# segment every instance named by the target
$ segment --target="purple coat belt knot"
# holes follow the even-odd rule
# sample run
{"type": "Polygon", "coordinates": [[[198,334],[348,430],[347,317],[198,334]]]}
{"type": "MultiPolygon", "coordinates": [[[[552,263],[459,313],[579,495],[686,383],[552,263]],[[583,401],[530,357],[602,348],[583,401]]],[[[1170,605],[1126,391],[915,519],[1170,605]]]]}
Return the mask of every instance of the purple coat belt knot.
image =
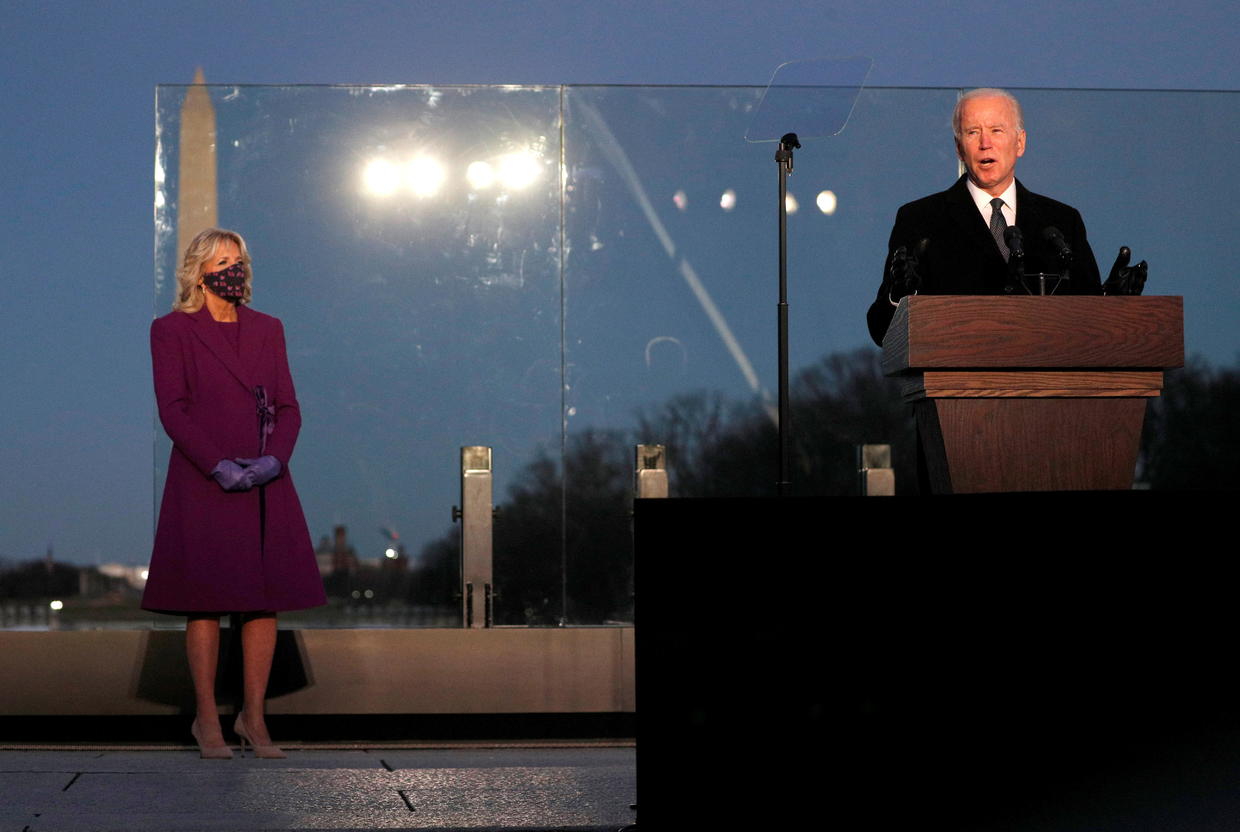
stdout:
{"type": "Polygon", "coordinates": [[[274,431],[275,423],[275,410],[267,396],[266,389],[261,385],[256,385],[254,389],[259,429],[259,455],[265,455],[267,437],[274,431]]]}

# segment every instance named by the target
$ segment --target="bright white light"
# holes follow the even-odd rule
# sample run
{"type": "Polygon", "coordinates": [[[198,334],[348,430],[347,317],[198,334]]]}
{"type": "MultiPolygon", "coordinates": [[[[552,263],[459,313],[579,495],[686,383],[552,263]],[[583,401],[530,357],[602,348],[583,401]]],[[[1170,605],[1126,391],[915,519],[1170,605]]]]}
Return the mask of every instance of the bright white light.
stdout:
{"type": "Polygon", "coordinates": [[[395,165],[385,159],[375,159],[368,163],[363,173],[363,179],[365,190],[370,194],[376,196],[388,196],[394,193],[400,182],[400,173],[395,165]]]}
{"type": "Polygon", "coordinates": [[[677,208],[683,213],[688,207],[688,200],[687,196],[683,190],[677,190],[673,196],[673,201],[677,208]]]}
{"type": "Polygon", "coordinates": [[[829,216],[835,213],[837,206],[837,198],[833,191],[829,190],[823,190],[817,195],[816,202],[817,206],[822,213],[829,216]]]}
{"type": "Polygon", "coordinates": [[[485,190],[493,185],[496,177],[495,172],[491,165],[484,161],[474,161],[467,167],[466,178],[471,188],[475,190],[485,190]]]}
{"type": "Polygon", "coordinates": [[[446,176],[443,166],[435,160],[428,157],[417,157],[406,163],[404,171],[406,185],[419,197],[428,197],[434,195],[441,188],[446,176]]]}
{"type": "Polygon", "coordinates": [[[49,605],[50,609],[54,611],[59,611],[63,609],[64,605],[62,601],[58,600],[52,600],[49,605]]]}
{"type": "Polygon", "coordinates": [[[499,160],[499,168],[498,175],[501,183],[507,190],[518,190],[528,187],[537,179],[540,173],[540,167],[538,159],[534,153],[526,151],[506,155],[499,160]]]}
{"type": "Polygon", "coordinates": [[[791,192],[786,194],[785,202],[786,212],[791,215],[797,213],[799,208],[799,204],[795,197],[791,192]]]}
{"type": "Polygon", "coordinates": [[[139,572],[142,581],[146,581],[148,578],[149,572],[147,569],[143,569],[139,572]]]}
{"type": "Polygon", "coordinates": [[[393,548],[389,548],[385,550],[385,556],[389,559],[395,559],[398,555],[397,551],[393,548]]]}
{"type": "Polygon", "coordinates": [[[732,211],[736,205],[737,199],[735,191],[729,188],[722,193],[720,200],[720,206],[723,211],[728,212],[732,211]]]}

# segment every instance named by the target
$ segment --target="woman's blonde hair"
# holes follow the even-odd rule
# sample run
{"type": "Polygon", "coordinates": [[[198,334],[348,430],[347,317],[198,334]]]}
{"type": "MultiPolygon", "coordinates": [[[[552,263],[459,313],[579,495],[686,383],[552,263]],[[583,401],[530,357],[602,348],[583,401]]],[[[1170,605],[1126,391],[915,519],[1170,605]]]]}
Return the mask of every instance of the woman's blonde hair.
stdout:
{"type": "Polygon", "coordinates": [[[186,248],[182,263],[177,273],[178,290],[172,309],[190,313],[197,312],[205,302],[205,293],[200,284],[204,266],[214,255],[217,247],[223,242],[231,242],[237,245],[246,275],[243,295],[237,303],[248,304],[252,296],[252,272],[246,243],[239,233],[229,230],[217,228],[207,228],[196,235],[186,248]]]}

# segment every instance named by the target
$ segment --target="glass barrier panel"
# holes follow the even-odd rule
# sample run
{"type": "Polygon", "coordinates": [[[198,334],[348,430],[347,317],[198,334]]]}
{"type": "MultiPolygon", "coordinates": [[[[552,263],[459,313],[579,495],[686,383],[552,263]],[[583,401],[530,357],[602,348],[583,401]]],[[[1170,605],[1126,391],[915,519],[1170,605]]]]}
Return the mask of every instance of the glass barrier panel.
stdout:
{"type": "MultiPolygon", "coordinates": [[[[774,405],[777,390],[778,180],[773,146],[743,140],[762,87],[160,86],[156,95],[155,315],[166,314],[174,297],[181,213],[216,211],[218,224],[244,233],[254,257],[254,308],[282,318],[305,424],[292,466],[331,600],[327,608],[286,616],[293,626],[460,626],[459,449],[466,444],[493,448],[495,622],[505,626],[601,625],[633,620],[631,510],[635,443],[664,444],[673,496],[773,495],[776,476],[774,405]],[[217,187],[198,185],[184,158],[213,152],[217,187]]],[[[855,494],[855,444],[891,442],[900,492],[916,489],[909,414],[878,367],[863,317],[878,287],[895,212],[902,203],[948,187],[960,176],[949,121],[957,89],[866,88],[839,136],[803,143],[789,179],[788,276],[794,445],[793,490],[799,494],[855,494]]],[[[1079,208],[1104,278],[1121,244],[1151,265],[1146,294],[1183,295],[1190,380],[1229,384],[1240,352],[1240,290],[1228,272],[1240,169],[1233,138],[1240,126],[1240,93],[1019,90],[1029,141],[1017,171],[1025,186],[1079,208]]],[[[56,573],[30,590],[21,564],[0,576],[0,628],[180,627],[178,620],[136,611],[140,574],[56,573]],[[49,607],[62,582],[92,603],[49,607]]],[[[1175,400],[1185,424],[1211,425],[1206,409],[1226,393],[1193,398],[1186,387],[1175,400]]],[[[156,420],[156,505],[171,445],[156,420]]],[[[1187,445],[1176,464],[1194,465],[1187,445]]]]}
{"type": "MultiPolygon", "coordinates": [[[[572,531],[625,516],[630,487],[634,443],[666,444],[672,491],[675,496],[773,496],[776,491],[777,312],[778,302],[778,171],[773,146],[743,140],[762,88],[652,88],[572,87],[566,92],[566,219],[565,330],[567,410],[566,508],[570,586],[611,587],[613,609],[620,609],[621,569],[605,582],[595,574],[606,538],[572,531]],[[599,446],[604,438],[613,451],[608,465],[629,475],[612,477],[611,510],[602,512],[595,491],[580,492],[574,481],[598,482],[599,446]],[[581,564],[580,582],[570,569],[581,564]]],[[[797,457],[795,493],[855,493],[854,445],[866,441],[898,442],[912,454],[912,441],[903,409],[878,371],[864,323],[864,311],[875,294],[896,206],[914,197],[946,186],[957,176],[949,123],[956,90],[863,90],[847,126],[837,137],[803,142],[788,181],[788,293],[797,457]]],[[[580,607],[598,613],[598,600],[580,607]]]]}
{"type": "MultiPolygon", "coordinates": [[[[521,87],[208,87],[215,111],[219,224],[244,233],[254,259],[254,308],[282,318],[304,422],[293,467],[331,601],[330,607],[288,616],[299,625],[460,626],[459,556],[452,508],[460,503],[459,448],[468,444],[492,447],[497,503],[539,453],[555,453],[560,443],[560,166],[559,89],[521,87]]],[[[188,87],[160,87],[162,210],[158,214],[157,314],[171,303],[179,157],[187,140],[178,131],[188,87]]],[[[496,557],[497,583],[528,575],[528,561],[546,560],[559,568],[559,511],[546,516],[551,525],[519,562],[496,557]]],[[[501,594],[497,614],[503,620],[516,618],[501,594]]],[[[539,591],[559,600],[558,578],[539,591]]],[[[161,465],[169,445],[157,425],[161,465]]],[[[505,522],[519,522],[523,509],[514,507],[505,522]]]]}

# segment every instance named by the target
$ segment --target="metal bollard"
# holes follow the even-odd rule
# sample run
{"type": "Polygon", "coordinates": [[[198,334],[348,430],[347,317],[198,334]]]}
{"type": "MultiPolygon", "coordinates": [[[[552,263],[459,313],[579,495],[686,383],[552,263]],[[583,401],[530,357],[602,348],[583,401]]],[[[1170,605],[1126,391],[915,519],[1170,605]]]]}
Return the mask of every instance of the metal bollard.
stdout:
{"type": "Polygon", "coordinates": [[[461,520],[461,582],[462,620],[464,628],[483,628],[493,626],[492,528],[493,516],[492,493],[492,448],[485,446],[463,446],[461,450],[461,509],[454,508],[453,519],[461,520]]]}
{"type": "Polygon", "coordinates": [[[860,490],[861,496],[895,496],[894,478],[894,471],[891,466],[891,446],[887,444],[867,444],[857,446],[860,490]]]}
{"type": "Polygon", "coordinates": [[[666,498],[670,495],[667,475],[665,445],[635,445],[635,497],[640,498],[666,498]]]}

